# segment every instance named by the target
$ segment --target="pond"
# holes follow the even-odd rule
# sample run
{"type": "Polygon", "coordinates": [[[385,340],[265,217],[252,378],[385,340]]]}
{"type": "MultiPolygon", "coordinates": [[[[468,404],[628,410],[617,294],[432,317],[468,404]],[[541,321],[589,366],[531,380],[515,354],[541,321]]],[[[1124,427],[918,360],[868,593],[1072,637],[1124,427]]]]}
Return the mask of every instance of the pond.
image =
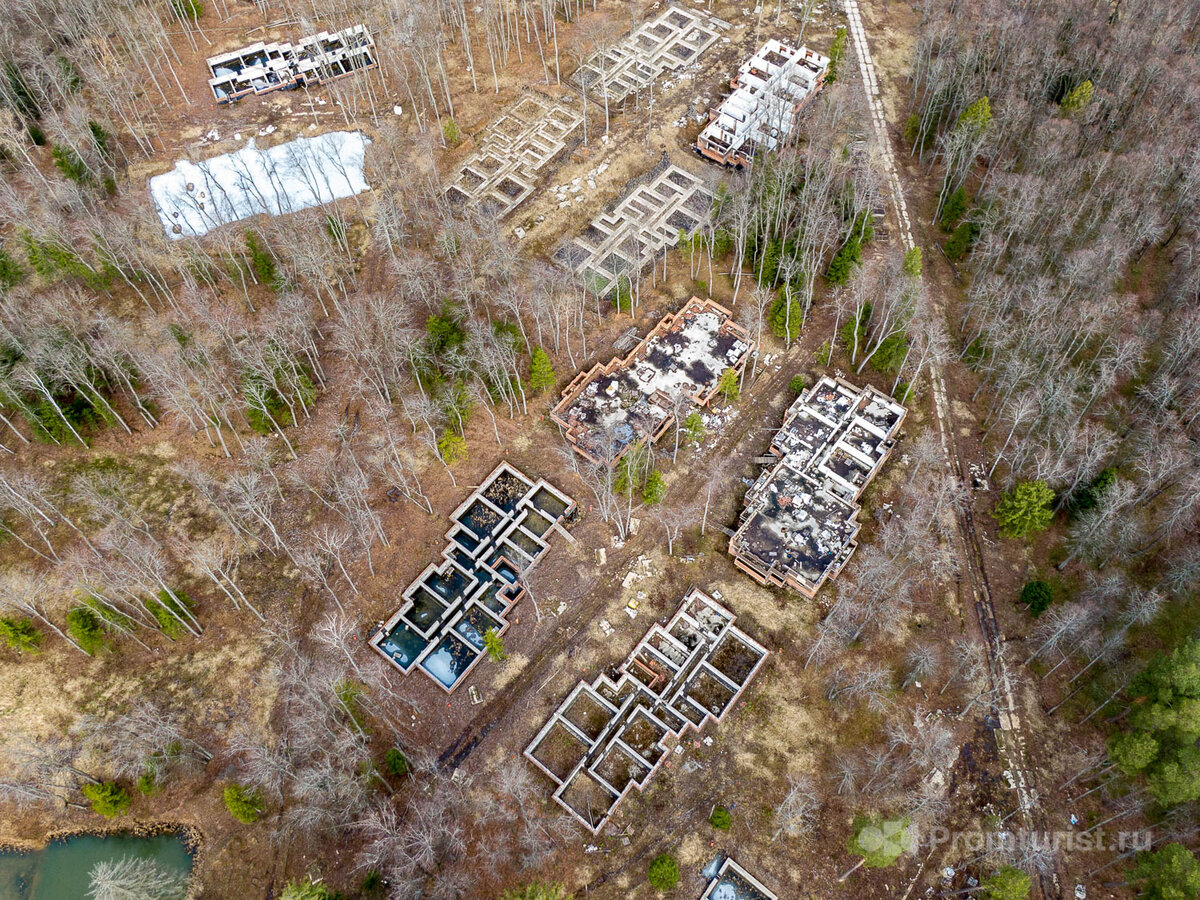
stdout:
{"type": "Polygon", "coordinates": [[[193,861],[182,834],[176,832],[144,837],[126,833],[107,835],[80,835],[54,841],[41,850],[29,852],[0,851],[0,900],[85,900],[90,885],[89,874],[95,864],[105,861],[116,861],[127,856],[153,860],[171,873],[190,873],[193,861]]]}

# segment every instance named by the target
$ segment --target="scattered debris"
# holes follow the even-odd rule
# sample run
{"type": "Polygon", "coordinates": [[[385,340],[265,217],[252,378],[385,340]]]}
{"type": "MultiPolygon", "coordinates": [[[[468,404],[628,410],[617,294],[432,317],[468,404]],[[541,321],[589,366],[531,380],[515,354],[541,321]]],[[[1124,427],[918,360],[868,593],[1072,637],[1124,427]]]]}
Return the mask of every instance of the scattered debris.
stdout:
{"type": "Polygon", "coordinates": [[[794,401],[769,448],[779,461],[763,471],[747,492],[739,526],[729,545],[736,564],[761,583],[790,587],[811,598],[828,578],[835,577],[852,555],[859,526],[857,500],[890,455],[907,409],[871,386],[859,388],[845,380],[825,377],[794,401]]]}
{"type": "MultiPolygon", "coordinates": [[[[657,440],[671,426],[674,403],[684,399],[704,408],[717,394],[719,377],[727,370],[742,371],[753,346],[745,329],[734,321],[729,311],[715,302],[694,297],[677,313],[665,316],[629,354],[580,373],[563,392],[562,398],[549,414],[576,451],[595,464],[614,465],[629,448],[641,442],[657,440]]],[[[638,520],[630,519],[630,532],[637,534],[638,520]]]]}
{"type": "Polygon", "coordinates": [[[234,102],[249,94],[261,94],[313,84],[318,85],[348,75],[377,67],[375,44],[369,30],[361,23],[334,33],[322,32],[302,38],[294,44],[287,42],[258,42],[231,52],[209,57],[206,62],[212,75],[208,82],[216,101],[221,104],[234,102]]]}

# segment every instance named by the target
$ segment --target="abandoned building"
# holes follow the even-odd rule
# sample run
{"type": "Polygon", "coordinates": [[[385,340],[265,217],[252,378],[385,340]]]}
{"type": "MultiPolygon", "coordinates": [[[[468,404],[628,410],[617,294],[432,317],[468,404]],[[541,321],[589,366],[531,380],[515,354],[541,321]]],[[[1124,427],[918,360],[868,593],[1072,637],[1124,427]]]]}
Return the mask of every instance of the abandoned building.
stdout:
{"type": "Polygon", "coordinates": [[[722,31],[729,29],[731,24],[701,10],[671,5],[660,14],[627,34],[612,46],[602,46],[584,62],[571,78],[575,86],[590,93],[598,102],[618,105],[649,86],[663,73],[677,70],[693,62],[718,40],[722,31]]]}
{"type": "Polygon", "coordinates": [[[710,120],[698,137],[697,148],[703,156],[727,166],[745,166],[758,151],[770,151],[789,140],[800,113],[824,83],[830,59],[804,46],[794,47],[772,38],[742,66],[732,82],[733,91],[718,107],[710,112],[710,120]]]}
{"type": "Polygon", "coordinates": [[[453,513],[441,564],[430,564],[404,591],[402,607],[370,637],[370,645],[406,675],[417,666],[448,693],[453,691],[485,654],[484,636],[490,629],[501,635],[509,626],[508,613],[523,595],[522,574],[535,566],[548,548],[548,536],[575,510],[575,502],[544,480],[533,481],[505,462],[500,464],[453,513]]]}
{"type": "Polygon", "coordinates": [[[692,406],[706,406],[717,393],[719,379],[726,370],[742,372],[754,348],[745,328],[735,322],[729,311],[714,301],[693,297],[678,312],[665,316],[646,337],[626,355],[577,374],[549,415],[576,451],[596,465],[614,465],[633,445],[656,440],[692,406]]]}
{"type": "Polygon", "coordinates": [[[643,791],[654,773],[667,761],[680,738],[690,729],[699,731],[708,720],[720,721],[741,695],[766,658],[767,650],[734,626],[735,616],[702,591],[693,589],[667,625],[655,624],[618,670],[616,681],[601,673],[593,682],[579,682],[523,752],[526,757],[556,784],[552,798],[595,834],[604,827],[617,804],[634,786],[643,791]]]}
{"type": "Polygon", "coordinates": [[[507,216],[534,193],[540,173],[565,150],[570,139],[583,123],[582,114],[538,92],[527,89],[522,97],[487,128],[479,148],[460,167],[444,191],[453,205],[474,207],[484,214],[498,220],[507,216]]]}
{"type": "Polygon", "coordinates": [[[569,267],[596,296],[607,296],[615,290],[622,278],[631,278],[679,243],[681,234],[690,234],[706,230],[711,220],[714,192],[703,179],[665,161],[636,181],[615,206],[597,217],[581,235],[564,243],[555,253],[555,259],[569,267]]]}
{"type": "Polygon", "coordinates": [[[811,598],[827,579],[837,576],[853,552],[858,529],[858,498],[889,457],[907,409],[871,386],[858,387],[844,380],[825,376],[792,404],[769,449],[778,461],[766,468],[745,495],[745,506],[729,548],[736,564],[761,583],[790,587],[811,598]]]}
{"type": "Polygon", "coordinates": [[[699,900],[778,900],[777,896],[746,870],[731,858],[719,854],[702,873],[709,883],[699,900]]]}
{"type": "Polygon", "coordinates": [[[249,94],[263,94],[278,90],[325,83],[346,75],[377,67],[376,49],[370,32],[364,25],[358,24],[334,33],[322,32],[302,38],[294,44],[289,42],[258,42],[237,50],[208,58],[207,63],[212,75],[208,82],[217,103],[231,103],[249,94]]]}

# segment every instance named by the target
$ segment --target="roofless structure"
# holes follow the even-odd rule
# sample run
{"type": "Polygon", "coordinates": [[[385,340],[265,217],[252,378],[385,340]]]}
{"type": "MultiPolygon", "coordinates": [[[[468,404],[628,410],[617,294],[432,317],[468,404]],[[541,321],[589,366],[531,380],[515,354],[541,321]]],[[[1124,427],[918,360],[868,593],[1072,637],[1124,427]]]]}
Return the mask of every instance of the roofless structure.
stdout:
{"type": "Polygon", "coordinates": [[[217,103],[232,103],[249,94],[261,94],[313,84],[322,84],[378,65],[373,39],[366,26],[358,24],[334,33],[322,32],[302,38],[294,44],[289,42],[258,42],[233,51],[208,58],[207,63],[212,75],[208,82],[217,103]]]}
{"type": "Polygon", "coordinates": [[[501,635],[509,626],[508,613],[524,594],[520,575],[537,564],[548,549],[549,534],[575,510],[575,502],[541,478],[535,482],[507,463],[501,463],[454,512],[442,561],[426,568],[404,591],[402,607],[370,637],[370,645],[405,675],[417,667],[446,691],[452,693],[484,655],[484,636],[490,629],[501,635]]]}
{"type": "Polygon", "coordinates": [[[740,167],[749,163],[756,152],[773,150],[789,140],[799,114],[823,85],[830,59],[804,46],[796,47],[772,38],[741,67],[732,82],[733,92],[710,115],[710,122],[698,136],[697,149],[702,155],[723,165],[740,167]]]}
{"type": "Polygon", "coordinates": [[[549,414],[578,453],[597,465],[614,465],[633,445],[657,439],[669,428],[680,402],[705,407],[717,393],[719,379],[726,370],[742,371],[754,347],[745,329],[734,321],[729,310],[709,299],[692,298],[676,313],[665,316],[629,354],[580,373],[563,392],[562,398],[549,414]]]}
{"type": "Polygon", "coordinates": [[[728,549],[737,565],[761,583],[790,587],[811,598],[829,578],[837,576],[853,552],[858,531],[859,496],[889,458],[907,409],[871,386],[858,387],[842,379],[826,376],[797,399],[790,408],[769,449],[779,460],[765,469],[745,497],[745,507],[728,549]]]}
{"type": "Polygon", "coordinates": [[[705,593],[694,588],[667,625],[655,624],[617,671],[616,681],[602,673],[592,682],[579,682],[524,751],[524,756],[557,785],[552,798],[594,834],[603,828],[618,803],[635,787],[643,791],[679,739],[690,730],[699,730],[709,721],[720,721],[730,710],[764,662],[768,651],[734,625],[735,616],[705,593]]]}

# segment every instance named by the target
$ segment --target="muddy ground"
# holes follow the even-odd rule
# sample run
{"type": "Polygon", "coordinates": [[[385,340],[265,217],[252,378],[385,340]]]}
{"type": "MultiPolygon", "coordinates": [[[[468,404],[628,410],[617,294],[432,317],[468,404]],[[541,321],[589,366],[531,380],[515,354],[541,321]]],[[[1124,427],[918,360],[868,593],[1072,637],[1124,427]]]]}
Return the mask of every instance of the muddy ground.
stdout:
{"type": "MultiPolygon", "coordinates": [[[[666,619],[693,585],[720,594],[744,630],[770,650],[769,661],[726,721],[707,729],[712,747],[685,740],[686,751],[655,776],[645,794],[631,793],[600,838],[579,834],[554,865],[578,893],[597,900],[656,896],[643,877],[650,857],[674,848],[685,876],[671,898],[693,898],[703,890],[699,870],[719,849],[729,852],[783,897],[897,897],[914,877],[936,877],[937,858],[882,872],[861,872],[843,886],[836,877],[854,861],[844,847],[855,805],[832,794],[812,837],[774,839],[770,810],[787,790],[788,778],[809,775],[822,785],[831,753],[874,741],[882,723],[868,714],[828,708],[820,674],[804,669],[804,646],[820,608],[792,593],[763,589],[731,565],[720,526],[733,526],[740,506],[740,483],[718,501],[707,536],[690,529],[669,557],[660,528],[646,517],[638,536],[618,548],[583,486],[561,463],[557,430],[544,419],[551,398],[541,397],[524,416],[499,422],[503,446],[496,446],[488,416],[478,414],[469,428],[470,459],[455,468],[456,486],[435,462],[424,473],[435,514],[375,498],[392,546],[376,552],[374,576],[356,571],[362,594],[346,600],[366,639],[374,623],[391,615],[409,581],[440,556],[450,511],[502,459],[552,482],[579,501],[584,513],[569,542],[557,536],[538,574],[540,607],[553,613],[539,622],[527,599],[513,612],[506,664],[480,663],[466,682],[479,688],[483,703],[472,705],[465,685],[450,697],[423,675],[396,676],[419,713],[402,739],[460,768],[467,779],[483,779],[503,761],[518,755],[573,685],[621,662],[655,619],[666,619]],[[733,830],[721,833],[707,825],[709,810],[718,803],[733,810],[733,830]],[[641,556],[653,573],[624,590],[620,583],[641,556]],[[626,602],[644,593],[636,620],[625,614],[626,602]],[[598,628],[603,618],[615,627],[608,638],[598,628]],[[600,567],[594,551],[603,545],[608,561],[600,567]]],[[[48,734],[64,729],[80,711],[101,711],[146,691],[185,698],[203,726],[218,734],[243,721],[265,730],[273,694],[262,678],[264,643],[252,620],[227,608],[196,584],[206,630],[203,638],[91,660],[58,650],[30,660],[0,654],[0,721],[48,734]]],[[[589,102],[589,141],[576,143],[542,181],[546,188],[610,164],[581,202],[562,209],[548,192],[536,196],[504,224],[525,229],[524,252],[545,254],[617,199],[618,188],[655,165],[663,153],[690,171],[706,171],[690,148],[700,125],[694,115],[720,96],[737,64],[765,37],[795,31],[793,3],[776,27],[774,8],[763,9],[761,31],[754,10],[719,1],[711,11],[736,25],[692,70],[618,116],[604,136],[602,112],[589,102]]],[[[165,110],[163,148],[153,160],[130,168],[131,182],[167,170],[177,158],[229,152],[251,137],[265,144],[344,126],[330,91],[279,93],[222,108],[208,103],[203,57],[251,40],[296,36],[296,25],[256,31],[262,17],[249,8],[206,44],[182,51],[179,70],[192,105],[165,110]]],[[[222,774],[217,764],[152,799],[136,797],[133,818],[174,820],[198,826],[206,838],[200,876],[212,897],[258,897],[318,861],[229,820],[211,783],[222,774]]],[[[707,458],[723,458],[739,477],[752,477],[792,395],[786,385],[794,374],[820,375],[815,352],[833,334],[832,312],[819,303],[799,342],[787,351],[768,337],[769,355],[722,427],[701,448],[664,461],[671,503],[701,494],[707,458]]],[[[545,81],[535,51],[502,73],[498,92],[487,76],[474,92],[457,46],[447,48],[461,144],[449,150],[417,134],[410,114],[379,109],[386,136],[419,167],[432,160],[444,177],[470,152],[489,122],[529,84],[562,96],[579,96],[545,81]]],[[[992,733],[975,719],[955,724],[965,744],[949,782],[955,822],[971,822],[979,809],[1012,804],[1000,777],[992,733]]],[[[876,61],[888,81],[885,98],[893,125],[902,121],[907,58],[917,19],[908,4],[872,2],[863,9],[876,61]]],[[[111,432],[98,437],[92,455],[121,456],[152,486],[176,458],[199,456],[219,468],[223,463],[201,438],[162,429],[131,439],[111,432]]],[[[1026,626],[1009,603],[1034,561],[987,531],[992,588],[1015,641],[1026,626]]],[[[687,261],[672,253],[666,282],[646,288],[636,324],[643,335],[660,315],[700,288],[687,277],[687,261]]],[[[330,603],[289,583],[258,583],[248,566],[249,593],[272,609],[298,609],[308,622],[330,603]]],[[[966,458],[982,458],[979,425],[971,411],[972,378],[958,365],[948,371],[966,458]]],[[[957,594],[923,608],[920,627],[949,642],[974,627],[957,594]]],[[[5,820],[0,838],[36,841],[52,828],[94,821],[88,814],[32,815],[5,820]]],[[[324,441],[344,414],[345,398],[327,396],[297,439],[308,447],[324,441]]],[[[864,522],[888,500],[903,474],[903,447],[865,497],[864,522]]],[[[588,342],[593,354],[580,368],[613,356],[612,342],[632,321],[614,314],[588,342]]],[[[825,50],[839,21],[826,4],[818,4],[804,40],[825,50]]],[[[927,251],[926,272],[951,299],[962,290],[945,261],[927,251]]],[[[917,396],[905,440],[930,422],[927,397],[917,396]]],[[[336,878],[350,843],[324,853],[320,867],[336,878]]],[[[707,290],[724,303],[732,297],[729,277],[717,276],[707,290]]],[[[904,159],[909,184],[927,177],[915,163],[904,159]]],[[[869,372],[854,379],[890,389],[890,380],[869,372]]],[[[973,497],[983,524],[992,497],[973,497]]],[[[39,448],[47,466],[64,465],[56,453],[39,448]]],[[[629,15],[623,8],[598,14],[620,23],[629,15]]],[[[901,705],[924,702],[916,692],[896,698],[901,705]]],[[[559,40],[570,45],[574,26],[561,27],[559,40]]],[[[558,359],[560,382],[572,373],[566,360],[558,359]]],[[[575,66],[564,49],[563,76],[575,66]]],[[[895,648],[875,650],[890,660],[895,648]]]]}

